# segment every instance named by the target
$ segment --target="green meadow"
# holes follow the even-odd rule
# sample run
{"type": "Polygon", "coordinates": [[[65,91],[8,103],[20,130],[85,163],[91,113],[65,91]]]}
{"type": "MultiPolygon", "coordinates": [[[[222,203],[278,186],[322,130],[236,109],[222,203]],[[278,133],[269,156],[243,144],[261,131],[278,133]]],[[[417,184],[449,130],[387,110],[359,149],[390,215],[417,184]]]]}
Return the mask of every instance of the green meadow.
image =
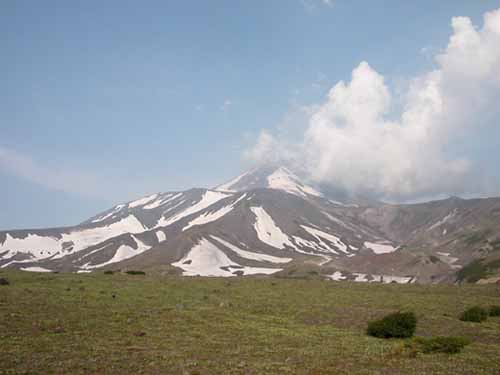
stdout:
{"type": "Polygon", "coordinates": [[[485,306],[500,305],[500,285],[387,285],[329,281],[313,279],[245,278],[191,278],[120,274],[43,274],[1,270],[0,278],[7,278],[11,285],[0,285],[0,374],[191,374],[333,374],[416,374],[491,375],[500,374],[500,317],[489,317],[483,324],[459,321],[462,310],[475,305],[485,306]],[[408,349],[411,339],[378,339],[366,335],[366,328],[369,321],[397,311],[414,311],[418,319],[416,336],[464,336],[472,341],[458,354],[426,354],[408,349]]]}

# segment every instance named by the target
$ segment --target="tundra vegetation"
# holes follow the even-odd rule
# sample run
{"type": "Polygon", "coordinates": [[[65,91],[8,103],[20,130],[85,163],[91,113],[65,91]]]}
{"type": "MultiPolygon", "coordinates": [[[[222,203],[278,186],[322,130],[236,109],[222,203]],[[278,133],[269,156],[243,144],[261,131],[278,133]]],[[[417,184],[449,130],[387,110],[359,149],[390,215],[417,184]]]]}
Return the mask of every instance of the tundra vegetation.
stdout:
{"type": "Polygon", "coordinates": [[[237,374],[350,374],[421,374],[488,375],[500,373],[500,317],[492,315],[490,306],[498,306],[500,301],[500,285],[416,285],[354,283],[304,278],[190,278],[174,276],[161,276],[159,272],[149,271],[141,277],[120,272],[109,275],[99,272],[87,274],[41,273],[0,270],[0,277],[10,280],[10,284],[0,287],[0,374],[200,374],[204,375],[237,374]],[[414,313],[417,321],[414,337],[381,339],[366,334],[368,323],[398,311],[414,313]],[[491,314],[486,321],[475,323],[460,321],[460,314],[472,306],[483,306],[491,314]]]}
{"type": "Polygon", "coordinates": [[[489,313],[486,309],[480,306],[474,306],[469,308],[462,313],[460,317],[460,320],[468,322],[471,322],[480,323],[487,320],[489,313]]]}
{"type": "Polygon", "coordinates": [[[397,312],[388,315],[380,319],[372,321],[368,324],[367,333],[372,336],[382,338],[408,338],[413,336],[416,330],[417,318],[413,312],[397,312]]]}

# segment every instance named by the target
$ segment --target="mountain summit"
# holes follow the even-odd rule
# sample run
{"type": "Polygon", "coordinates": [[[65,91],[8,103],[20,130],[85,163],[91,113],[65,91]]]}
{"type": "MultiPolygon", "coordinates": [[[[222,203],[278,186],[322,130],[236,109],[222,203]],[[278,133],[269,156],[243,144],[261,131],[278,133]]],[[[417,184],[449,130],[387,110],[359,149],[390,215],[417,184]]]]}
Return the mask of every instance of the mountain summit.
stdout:
{"type": "Polygon", "coordinates": [[[494,257],[500,242],[500,198],[470,200],[454,199],[411,205],[391,205],[380,203],[348,204],[328,199],[328,195],[305,183],[289,169],[280,166],[253,169],[213,189],[192,189],[184,191],[156,193],[133,201],[119,204],[75,226],[59,228],[4,231],[0,233],[0,268],[18,268],[28,271],[92,272],[97,270],[134,268],[155,269],[191,276],[230,276],[264,274],[292,275],[307,269],[333,279],[372,282],[424,282],[455,281],[457,270],[475,259],[494,257]]]}
{"type": "Polygon", "coordinates": [[[301,182],[300,178],[295,174],[285,167],[281,166],[279,167],[261,167],[248,171],[224,184],[218,186],[214,189],[221,191],[237,192],[248,191],[259,188],[265,188],[281,190],[293,194],[305,197],[307,195],[320,197],[324,195],[314,188],[301,182]]]}

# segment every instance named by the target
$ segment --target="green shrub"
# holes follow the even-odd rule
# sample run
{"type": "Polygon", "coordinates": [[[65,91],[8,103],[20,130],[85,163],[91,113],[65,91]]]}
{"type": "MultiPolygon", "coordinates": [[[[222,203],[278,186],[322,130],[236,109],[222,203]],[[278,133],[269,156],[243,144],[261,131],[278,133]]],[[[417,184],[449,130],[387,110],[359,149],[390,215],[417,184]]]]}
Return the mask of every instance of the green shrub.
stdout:
{"type": "Polygon", "coordinates": [[[106,275],[110,275],[114,274],[114,272],[110,270],[106,270],[108,271],[104,271],[105,276],[106,275]]]}
{"type": "Polygon", "coordinates": [[[489,316],[496,317],[500,316],[500,305],[493,305],[495,306],[490,306],[489,311],[489,316]]]}
{"type": "Polygon", "coordinates": [[[460,320],[470,322],[482,322],[486,320],[488,316],[488,311],[485,309],[479,306],[475,306],[466,310],[461,314],[460,319],[460,320]]]}
{"type": "Polygon", "coordinates": [[[132,275],[145,275],[145,272],[144,271],[140,271],[130,270],[131,271],[126,271],[127,274],[132,275]]]}
{"type": "Polygon", "coordinates": [[[398,312],[390,314],[379,320],[372,321],[368,324],[367,333],[369,335],[380,338],[403,338],[412,337],[415,331],[417,320],[415,314],[412,312],[398,312]]]}
{"type": "Polygon", "coordinates": [[[432,263],[437,264],[435,263],[440,263],[441,261],[439,257],[433,255],[432,254],[429,258],[432,263]]]}
{"type": "Polygon", "coordinates": [[[482,262],[482,260],[478,259],[468,264],[461,269],[457,273],[457,279],[460,281],[466,281],[470,283],[474,283],[481,279],[486,277],[488,272],[487,268],[482,262]]]}
{"type": "Polygon", "coordinates": [[[500,269],[500,259],[488,261],[484,258],[480,259],[477,259],[468,264],[461,269],[456,273],[458,281],[466,281],[470,283],[474,283],[480,280],[480,279],[487,278],[490,274],[494,274],[496,270],[500,269]]]}
{"type": "Polygon", "coordinates": [[[489,270],[490,269],[494,270],[500,268],[500,259],[498,259],[487,263],[486,266],[489,270]]]}
{"type": "Polygon", "coordinates": [[[470,340],[464,337],[455,337],[440,336],[436,337],[432,337],[428,338],[420,337],[414,339],[413,342],[408,344],[408,346],[415,348],[419,351],[426,354],[431,353],[441,353],[454,354],[458,353],[467,345],[471,343],[470,340]]]}
{"type": "Polygon", "coordinates": [[[464,242],[468,245],[470,246],[475,244],[479,242],[485,241],[490,234],[492,233],[492,229],[484,229],[486,230],[482,230],[474,232],[468,235],[465,235],[464,242]]]}

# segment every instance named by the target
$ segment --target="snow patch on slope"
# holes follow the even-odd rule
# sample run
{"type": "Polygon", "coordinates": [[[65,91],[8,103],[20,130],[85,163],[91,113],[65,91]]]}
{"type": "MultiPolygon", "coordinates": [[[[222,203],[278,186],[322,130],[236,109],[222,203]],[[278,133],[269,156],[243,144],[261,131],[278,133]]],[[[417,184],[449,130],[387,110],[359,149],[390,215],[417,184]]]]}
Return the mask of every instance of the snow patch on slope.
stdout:
{"type": "MultiPolygon", "coordinates": [[[[292,237],[296,244],[298,246],[307,248],[312,249],[323,252],[327,251],[335,254],[339,254],[333,249],[329,248],[326,244],[321,241],[317,243],[313,241],[307,240],[301,237],[295,236],[292,237]]],[[[305,254],[309,254],[310,253],[304,251],[303,253],[305,254]]],[[[314,255],[316,254],[312,254],[310,255],[314,255]]]]}
{"type": "Polygon", "coordinates": [[[245,275],[256,274],[271,274],[282,270],[275,268],[261,268],[241,266],[234,262],[222,251],[206,239],[201,239],[181,260],[172,264],[173,266],[181,268],[184,276],[216,276],[229,277],[236,276],[235,272],[240,271],[245,275]]]}
{"type": "Polygon", "coordinates": [[[459,260],[459,258],[450,256],[450,253],[441,252],[437,252],[437,253],[442,261],[450,265],[451,266],[459,260]]]}
{"type": "Polygon", "coordinates": [[[322,194],[310,186],[304,185],[299,181],[298,177],[282,166],[267,177],[268,187],[272,189],[282,190],[287,192],[293,194],[301,196],[306,196],[307,194],[317,196],[322,196],[322,194]]]}
{"type": "Polygon", "coordinates": [[[165,214],[169,212],[174,210],[176,208],[185,203],[186,201],[187,200],[183,199],[181,200],[173,205],[174,206],[170,206],[162,212],[161,216],[164,218],[165,218],[165,214]]]}
{"type": "Polygon", "coordinates": [[[253,171],[248,171],[228,182],[218,186],[216,189],[217,191],[228,192],[235,192],[235,189],[234,191],[233,186],[237,184],[239,181],[253,171]]]}
{"type": "MultiPolygon", "coordinates": [[[[406,277],[397,276],[389,275],[380,275],[380,282],[388,284],[391,283],[406,284],[411,283],[415,283],[416,279],[415,278],[410,276],[406,277]]],[[[378,277],[378,275],[374,275],[374,277],[378,277]]]]}
{"type": "Polygon", "coordinates": [[[62,250],[52,259],[60,258],[71,252],[79,251],[102,242],[107,239],[112,238],[125,233],[143,233],[146,229],[138,219],[133,215],[129,215],[119,221],[104,227],[91,228],[80,231],[76,231],[69,234],[63,233],[61,242],[73,242],[73,249],[68,251],[62,250]]]}
{"type": "Polygon", "coordinates": [[[132,235],[132,239],[136,242],[136,248],[126,245],[121,245],[116,251],[113,257],[107,261],[103,263],[96,265],[91,265],[88,263],[80,267],[85,270],[89,270],[102,267],[110,264],[115,263],[131,258],[140,254],[150,249],[150,246],[148,246],[141,241],[139,239],[132,235]]]}
{"type": "Polygon", "coordinates": [[[36,234],[29,234],[23,239],[16,238],[7,233],[4,243],[0,247],[1,251],[8,251],[2,255],[2,259],[8,259],[19,253],[29,254],[36,259],[42,259],[54,255],[60,248],[60,242],[61,240],[55,237],[44,236],[40,236],[36,234]]]}
{"type": "Polygon", "coordinates": [[[326,244],[322,239],[325,239],[334,244],[337,249],[347,254],[348,250],[347,246],[337,237],[333,235],[324,232],[320,230],[303,225],[300,226],[317,239],[322,246],[329,250],[333,250],[334,253],[336,251],[326,244]]]}
{"type": "Polygon", "coordinates": [[[412,283],[416,283],[416,278],[412,276],[407,276],[401,277],[403,276],[383,275],[370,275],[366,274],[362,273],[352,273],[355,277],[354,281],[357,282],[383,283],[387,284],[392,283],[405,284],[412,283]],[[372,279],[367,278],[370,276],[372,279]]]}
{"type": "Polygon", "coordinates": [[[93,223],[95,223],[103,221],[119,212],[119,211],[127,205],[124,204],[120,204],[118,205],[112,209],[112,211],[107,214],[106,214],[91,221],[93,223]]]}
{"type": "Polygon", "coordinates": [[[47,273],[48,272],[53,272],[52,270],[41,267],[27,267],[25,268],[21,268],[22,271],[35,272],[47,273]]]}
{"type": "Polygon", "coordinates": [[[233,203],[227,206],[223,207],[218,210],[214,212],[207,212],[202,214],[194,219],[188,223],[188,225],[181,230],[184,231],[194,226],[207,224],[207,223],[215,221],[221,218],[234,209],[235,205],[247,195],[245,193],[233,203]]]}
{"type": "Polygon", "coordinates": [[[355,277],[354,281],[357,282],[368,282],[367,275],[362,273],[353,273],[353,274],[355,277]]]}
{"type": "Polygon", "coordinates": [[[256,220],[254,224],[254,228],[260,241],[261,241],[271,246],[280,249],[284,249],[286,245],[295,249],[295,247],[290,241],[287,235],[281,231],[281,230],[274,222],[271,216],[261,207],[250,207],[251,211],[255,214],[256,220]]]}
{"type": "Polygon", "coordinates": [[[291,258],[287,258],[277,257],[265,254],[247,251],[239,248],[240,247],[235,246],[228,242],[221,239],[221,238],[211,235],[210,238],[214,239],[241,257],[247,259],[264,262],[279,263],[287,263],[293,260],[291,258]]]}
{"type": "Polygon", "coordinates": [[[389,244],[376,243],[368,242],[364,242],[364,246],[367,248],[371,249],[375,254],[382,254],[395,252],[398,248],[396,248],[389,244]]]}
{"type": "Polygon", "coordinates": [[[152,195],[145,197],[129,203],[128,206],[129,208],[133,208],[145,205],[158,197],[158,194],[152,194],[152,195]]]}
{"type": "Polygon", "coordinates": [[[182,196],[182,193],[176,193],[178,194],[169,193],[171,194],[167,194],[164,196],[159,198],[144,206],[143,209],[144,209],[148,210],[157,208],[164,205],[169,202],[174,200],[179,197],[182,196]]]}
{"type": "Polygon", "coordinates": [[[77,262],[81,261],[81,260],[90,256],[94,254],[107,248],[108,247],[113,245],[113,242],[109,242],[102,246],[100,246],[97,248],[93,250],[88,253],[85,254],[81,257],[77,259],[77,262]]]}
{"type": "Polygon", "coordinates": [[[458,212],[456,208],[455,209],[443,218],[428,228],[427,231],[430,231],[444,224],[454,217],[457,213],[458,212]]]}
{"type": "Polygon", "coordinates": [[[232,195],[232,193],[224,193],[216,191],[209,191],[211,190],[205,192],[200,200],[195,204],[189,207],[177,214],[169,218],[161,217],[156,226],[156,227],[167,226],[185,217],[195,213],[204,209],[208,207],[222,199],[226,198],[232,195]]]}
{"type": "Polygon", "coordinates": [[[348,278],[345,276],[343,276],[342,272],[338,271],[336,271],[331,275],[327,275],[325,276],[335,281],[338,281],[345,280],[348,278]]]}
{"type": "Polygon", "coordinates": [[[19,253],[27,254],[31,255],[32,260],[38,260],[48,258],[57,259],[69,254],[79,251],[125,233],[139,233],[144,232],[145,228],[137,219],[134,215],[130,215],[119,221],[106,226],[91,228],[74,230],[67,233],[61,233],[61,238],[46,236],[41,236],[37,234],[29,234],[24,238],[16,238],[7,233],[5,242],[0,247],[0,251],[8,250],[8,252],[2,256],[2,259],[7,259],[12,257],[19,253]]]}
{"type": "Polygon", "coordinates": [[[159,230],[155,232],[157,238],[159,243],[160,243],[166,240],[167,237],[166,236],[164,232],[160,230],[159,230]]]}

